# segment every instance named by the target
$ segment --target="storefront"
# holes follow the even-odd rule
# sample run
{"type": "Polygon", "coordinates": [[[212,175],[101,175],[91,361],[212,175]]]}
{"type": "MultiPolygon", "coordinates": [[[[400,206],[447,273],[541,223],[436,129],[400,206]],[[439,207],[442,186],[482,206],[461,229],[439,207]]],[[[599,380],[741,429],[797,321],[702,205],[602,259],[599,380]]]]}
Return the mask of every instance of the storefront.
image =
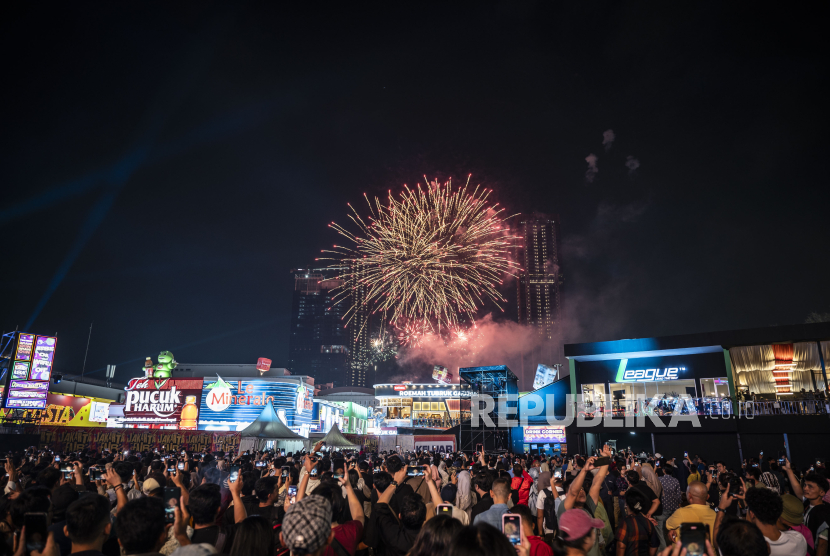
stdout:
{"type": "Polygon", "coordinates": [[[690,401],[688,410],[696,411],[701,404],[718,404],[733,394],[722,348],[716,346],[707,351],[668,356],[643,356],[639,353],[629,353],[628,357],[599,360],[584,360],[578,362],[573,378],[576,382],[575,391],[583,396],[578,410],[591,415],[598,411],[608,414],[629,414],[641,411],[643,404],[654,400],[658,411],[672,410],[681,399],[690,401]]]}
{"type": "Polygon", "coordinates": [[[698,454],[706,460],[721,459],[731,467],[739,467],[744,459],[762,453],[786,453],[791,460],[803,463],[826,457],[824,446],[828,446],[828,428],[823,425],[830,411],[827,395],[827,368],[830,357],[830,323],[809,324],[564,345],[564,353],[569,361],[570,391],[579,396],[575,408],[578,416],[587,417],[566,426],[569,452],[589,455],[606,444],[622,449],[630,447],[637,452],[658,452],[669,457],[680,457],[684,452],[698,454]]]}
{"type": "Polygon", "coordinates": [[[375,428],[408,427],[439,428],[444,430],[470,418],[470,405],[471,387],[467,385],[451,384],[379,384],[374,386],[378,404],[375,414],[375,428]]]}

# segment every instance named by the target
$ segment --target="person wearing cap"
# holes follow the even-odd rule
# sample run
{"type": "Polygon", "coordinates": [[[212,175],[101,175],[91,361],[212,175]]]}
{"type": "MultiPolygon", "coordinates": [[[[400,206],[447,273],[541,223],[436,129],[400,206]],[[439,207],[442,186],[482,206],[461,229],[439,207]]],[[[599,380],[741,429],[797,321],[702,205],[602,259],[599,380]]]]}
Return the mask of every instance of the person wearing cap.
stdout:
{"type": "Polygon", "coordinates": [[[438,506],[444,504],[452,505],[452,517],[459,520],[464,526],[469,525],[470,519],[467,513],[453,505],[457,492],[457,487],[452,484],[445,486],[439,491],[435,481],[430,477],[425,481],[430,492],[432,507],[427,506],[427,520],[437,514],[438,506]]]}
{"type": "MultiPolygon", "coordinates": [[[[598,553],[598,530],[604,527],[603,520],[591,517],[587,512],[579,508],[572,508],[564,511],[559,517],[559,532],[553,543],[553,550],[555,554],[567,554],[571,556],[581,555],[586,556],[593,553],[598,553]]],[[[586,466],[593,466],[590,458],[586,466]]]]}
{"type": "Polygon", "coordinates": [[[770,556],[807,555],[807,543],[804,536],[795,531],[781,531],[777,525],[779,519],[783,512],[783,502],[780,496],[771,489],[763,488],[750,488],[745,495],[745,501],[747,505],[747,520],[755,524],[762,532],[769,546],[770,556]]]}
{"type": "Polygon", "coordinates": [[[334,532],[331,527],[332,517],[332,507],[330,501],[320,496],[306,496],[292,505],[286,513],[281,526],[280,537],[281,543],[288,548],[292,556],[321,556],[334,539],[334,532]]]}
{"type": "Polygon", "coordinates": [[[786,494],[781,496],[783,506],[782,513],[778,520],[777,525],[780,531],[795,531],[801,534],[805,539],[810,549],[815,549],[813,536],[809,529],[803,524],[803,506],[800,500],[791,494],[786,494]]]}

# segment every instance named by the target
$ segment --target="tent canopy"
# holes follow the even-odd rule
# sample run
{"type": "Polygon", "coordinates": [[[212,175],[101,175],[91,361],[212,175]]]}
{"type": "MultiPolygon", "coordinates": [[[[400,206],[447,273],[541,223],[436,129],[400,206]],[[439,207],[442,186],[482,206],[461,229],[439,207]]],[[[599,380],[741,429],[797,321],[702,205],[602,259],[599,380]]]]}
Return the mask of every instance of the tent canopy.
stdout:
{"type": "Polygon", "coordinates": [[[276,414],[271,404],[266,404],[257,419],[239,433],[242,438],[250,437],[261,438],[271,440],[295,440],[306,441],[307,439],[291,431],[279,418],[276,414]]]}
{"type": "Polygon", "coordinates": [[[240,432],[239,454],[249,450],[264,450],[269,443],[294,451],[304,449],[309,450],[309,440],[291,431],[278,417],[271,404],[266,404],[257,419],[240,432]]]}
{"type": "Polygon", "coordinates": [[[340,431],[336,423],[335,423],[323,439],[324,445],[331,448],[358,448],[359,446],[346,439],[340,431]]]}

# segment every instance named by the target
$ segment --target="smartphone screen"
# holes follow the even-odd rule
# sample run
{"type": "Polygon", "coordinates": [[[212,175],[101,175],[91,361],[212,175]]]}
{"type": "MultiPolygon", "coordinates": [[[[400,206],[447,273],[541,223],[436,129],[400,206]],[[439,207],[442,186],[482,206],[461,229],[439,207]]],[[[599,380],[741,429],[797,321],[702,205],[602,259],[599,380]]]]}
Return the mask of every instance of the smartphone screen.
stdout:
{"type": "Polygon", "coordinates": [[[702,523],[682,523],[680,529],[681,549],[685,548],[688,556],[702,556],[706,553],[705,546],[705,541],[708,536],[706,526],[702,523]]]}
{"type": "Polygon", "coordinates": [[[281,469],[281,475],[283,478],[288,476],[289,474],[289,466],[282,466],[281,469]]]}
{"type": "Polygon", "coordinates": [[[454,507],[450,504],[442,504],[437,506],[437,513],[438,515],[442,514],[446,514],[452,516],[452,509],[454,507]]]}
{"type": "Polygon", "coordinates": [[[507,537],[511,544],[515,546],[521,544],[521,516],[517,514],[504,514],[502,517],[502,531],[506,537],[507,537]]]}
{"type": "Polygon", "coordinates": [[[312,478],[316,478],[318,474],[318,471],[316,465],[309,473],[312,478]]]}
{"type": "Polygon", "coordinates": [[[292,485],[288,487],[288,490],[289,504],[293,504],[296,502],[296,498],[298,490],[298,488],[296,485],[292,485]]]}
{"type": "Polygon", "coordinates": [[[26,531],[26,547],[28,552],[36,551],[41,552],[44,550],[48,534],[48,517],[46,513],[40,512],[35,513],[24,513],[24,524],[26,531]]]}
{"type": "Polygon", "coordinates": [[[230,470],[229,482],[236,482],[238,478],[240,466],[236,465],[231,465],[230,470]]]}
{"type": "Polygon", "coordinates": [[[260,468],[265,466],[265,462],[263,461],[259,461],[255,463],[255,466],[260,468]]]}
{"type": "Polygon", "coordinates": [[[106,477],[104,477],[104,473],[103,471],[93,467],[94,468],[90,468],[89,474],[90,480],[94,481],[98,480],[102,480],[106,477]]]}
{"type": "Polygon", "coordinates": [[[60,455],[56,455],[54,461],[56,462],[60,462],[61,460],[60,455]]]}
{"type": "Polygon", "coordinates": [[[183,462],[179,462],[181,463],[178,463],[177,468],[180,470],[184,470],[185,468],[185,464],[183,462]]]}
{"type": "Polygon", "coordinates": [[[165,487],[164,490],[165,512],[165,523],[174,523],[175,519],[175,514],[174,512],[179,503],[181,495],[181,489],[178,487],[165,487]]]}
{"type": "Polygon", "coordinates": [[[342,473],[334,473],[333,476],[334,479],[342,479],[344,476],[344,474],[342,473]]]}

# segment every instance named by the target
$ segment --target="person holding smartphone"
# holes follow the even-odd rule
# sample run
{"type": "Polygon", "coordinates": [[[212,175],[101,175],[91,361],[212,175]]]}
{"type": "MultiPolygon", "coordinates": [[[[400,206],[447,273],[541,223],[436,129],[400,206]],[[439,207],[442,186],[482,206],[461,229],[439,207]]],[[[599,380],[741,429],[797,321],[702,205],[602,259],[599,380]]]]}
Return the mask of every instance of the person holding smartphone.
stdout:
{"type": "MultiPolygon", "coordinates": [[[[600,466],[596,474],[592,476],[588,487],[586,483],[586,477],[595,467],[596,456],[586,460],[584,465],[572,482],[566,494],[566,498],[559,506],[557,517],[559,521],[560,531],[563,527],[562,516],[569,510],[576,509],[582,511],[586,516],[588,521],[593,521],[600,498],[600,491],[608,471],[608,465],[600,466]]],[[[587,556],[599,556],[599,543],[592,543],[588,548],[587,556]]],[[[611,450],[606,444],[601,451],[602,456],[611,459],[611,450]]],[[[604,538],[611,538],[613,532],[609,531],[603,534],[604,538]]]]}

